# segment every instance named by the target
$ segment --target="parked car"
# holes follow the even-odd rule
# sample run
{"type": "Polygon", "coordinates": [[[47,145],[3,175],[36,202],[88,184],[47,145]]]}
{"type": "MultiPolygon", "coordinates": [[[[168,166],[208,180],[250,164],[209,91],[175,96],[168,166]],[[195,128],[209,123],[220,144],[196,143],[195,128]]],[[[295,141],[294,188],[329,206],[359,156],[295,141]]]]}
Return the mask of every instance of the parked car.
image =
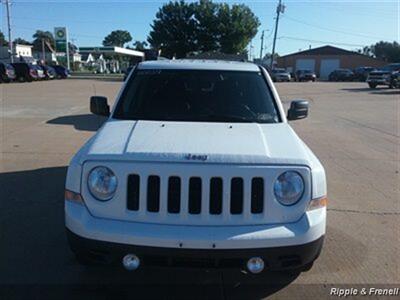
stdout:
{"type": "Polygon", "coordinates": [[[380,85],[385,85],[391,88],[393,87],[391,83],[391,75],[396,72],[400,70],[400,63],[395,63],[384,66],[382,69],[370,72],[366,82],[368,83],[369,87],[373,89],[380,85]]]}
{"type": "Polygon", "coordinates": [[[288,72],[284,69],[278,68],[274,68],[271,73],[271,77],[274,82],[281,82],[283,81],[288,82],[291,80],[291,76],[289,72],[288,72]]]}
{"type": "Polygon", "coordinates": [[[124,73],[124,77],[123,80],[126,81],[126,80],[133,68],[133,66],[129,66],[125,71],[124,73]]]}
{"type": "Polygon", "coordinates": [[[1,63],[0,61],[0,83],[3,82],[8,83],[15,80],[16,76],[15,71],[12,65],[11,64],[1,63]]]}
{"type": "Polygon", "coordinates": [[[33,67],[36,71],[38,78],[38,80],[42,80],[46,79],[46,77],[44,69],[43,70],[42,66],[38,65],[33,65],[33,67]]]}
{"type": "Polygon", "coordinates": [[[254,64],[241,62],[168,60],[139,62],[133,75],[126,81],[112,113],[106,97],[95,96],[90,99],[91,112],[109,118],[99,131],[72,158],[67,172],[65,198],[65,220],[69,244],[79,263],[87,264],[99,262],[119,263],[128,270],[134,270],[148,265],[174,267],[184,262],[186,266],[246,269],[250,273],[260,273],[265,269],[307,271],[321,252],[326,224],[326,180],[323,166],[287,122],[305,118],[308,114],[308,102],[304,100],[291,101],[289,112],[285,112],[266,70],[254,64]]]}
{"type": "Polygon", "coordinates": [[[70,75],[69,70],[66,68],[62,66],[58,65],[54,65],[51,67],[53,67],[56,73],[56,78],[59,79],[65,79],[69,77],[70,75]]]}
{"type": "Polygon", "coordinates": [[[302,81],[313,81],[313,83],[316,79],[316,75],[314,71],[308,70],[297,70],[295,73],[294,80],[297,81],[301,82],[302,81]]]}
{"type": "Polygon", "coordinates": [[[44,72],[46,79],[54,79],[57,75],[57,74],[54,68],[50,66],[44,65],[43,64],[42,68],[44,71],[44,72]]]}
{"type": "Polygon", "coordinates": [[[19,81],[25,81],[29,82],[37,80],[40,80],[37,69],[33,65],[28,63],[19,62],[17,63],[12,63],[13,68],[14,67],[16,75],[16,79],[19,81]]]}
{"type": "Polygon", "coordinates": [[[331,81],[353,81],[354,79],[354,73],[349,69],[337,69],[330,73],[328,78],[330,82],[331,81]]]}
{"type": "Polygon", "coordinates": [[[366,80],[368,77],[369,73],[376,70],[376,68],[371,67],[367,67],[363,66],[361,67],[359,67],[354,70],[354,79],[360,81],[366,81],[366,80]]]}

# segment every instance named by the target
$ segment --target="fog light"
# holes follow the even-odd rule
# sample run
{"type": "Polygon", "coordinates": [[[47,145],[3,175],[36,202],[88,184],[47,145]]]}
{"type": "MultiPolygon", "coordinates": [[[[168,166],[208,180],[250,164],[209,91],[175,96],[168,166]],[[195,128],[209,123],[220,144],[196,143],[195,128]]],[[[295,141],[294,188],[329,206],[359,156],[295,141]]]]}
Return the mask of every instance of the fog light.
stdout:
{"type": "Polygon", "coordinates": [[[124,256],[122,262],[123,265],[126,270],[131,271],[136,270],[140,265],[140,260],[136,255],[132,254],[128,254],[124,256]]]}
{"type": "Polygon", "coordinates": [[[249,259],[247,263],[247,268],[251,273],[256,274],[257,274],[263,271],[265,265],[263,259],[259,257],[253,257],[249,259]]]}

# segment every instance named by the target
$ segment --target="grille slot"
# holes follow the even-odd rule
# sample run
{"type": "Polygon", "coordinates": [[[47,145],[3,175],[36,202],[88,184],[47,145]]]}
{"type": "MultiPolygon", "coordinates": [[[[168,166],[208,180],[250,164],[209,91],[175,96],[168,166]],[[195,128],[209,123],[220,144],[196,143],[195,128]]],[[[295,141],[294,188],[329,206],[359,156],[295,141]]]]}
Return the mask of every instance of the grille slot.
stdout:
{"type": "Polygon", "coordinates": [[[201,207],[202,187],[202,182],[200,177],[191,177],[189,181],[189,213],[192,214],[200,214],[201,212],[201,207]]]}
{"type": "Polygon", "coordinates": [[[243,211],[243,179],[239,177],[236,177],[231,179],[231,204],[230,208],[231,214],[241,214],[243,211]]]}
{"type": "Polygon", "coordinates": [[[263,211],[264,199],[264,182],[263,178],[259,177],[257,177],[252,179],[251,192],[251,212],[255,214],[264,212],[263,211]]]}
{"type": "Polygon", "coordinates": [[[168,212],[171,213],[178,213],[180,212],[181,192],[181,180],[179,177],[173,176],[175,177],[170,177],[168,181],[168,212]]]}
{"type": "Polygon", "coordinates": [[[128,176],[127,199],[127,209],[135,211],[139,210],[140,187],[140,179],[139,175],[133,174],[132,174],[128,176]]]}
{"type": "Polygon", "coordinates": [[[222,213],[223,190],[223,182],[221,178],[213,177],[215,178],[211,178],[210,183],[210,189],[209,208],[210,214],[215,214],[217,215],[222,213]]]}
{"type": "Polygon", "coordinates": [[[147,188],[147,210],[150,212],[158,212],[160,208],[160,177],[152,175],[148,177],[147,188]]]}

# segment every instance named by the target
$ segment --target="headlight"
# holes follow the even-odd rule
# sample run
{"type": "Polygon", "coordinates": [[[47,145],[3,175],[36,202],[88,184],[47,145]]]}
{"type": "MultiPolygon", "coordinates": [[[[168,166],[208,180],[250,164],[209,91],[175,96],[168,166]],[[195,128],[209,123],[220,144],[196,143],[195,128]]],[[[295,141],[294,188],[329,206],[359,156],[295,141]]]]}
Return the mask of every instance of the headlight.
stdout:
{"type": "Polygon", "coordinates": [[[117,183],[117,178],[113,172],[113,171],[106,167],[101,166],[95,168],[90,171],[88,178],[88,187],[90,192],[95,198],[99,200],[104,201],[110,200],[113,196],[116,190],[118,182],[117,183]]]}
{"type": "Polygon", "coordinates": [[[288,171],[281,174],[277,179],[274,184],[274,193],[277,200],[283,205],[289,206],[294,204],[298,202],[302,196],[304,192],[304,181],[301,175],[294,171],[288,171]]]}

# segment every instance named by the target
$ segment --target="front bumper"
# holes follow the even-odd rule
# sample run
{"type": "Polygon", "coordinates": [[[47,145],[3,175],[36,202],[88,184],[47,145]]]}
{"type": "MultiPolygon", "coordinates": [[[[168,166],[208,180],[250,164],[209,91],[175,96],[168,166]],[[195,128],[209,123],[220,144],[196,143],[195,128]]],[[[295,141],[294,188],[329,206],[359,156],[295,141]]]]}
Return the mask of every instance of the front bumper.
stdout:
{"type": "Polygon", "coordinates": [[[140,258],[141,266],[148,267],[162,267],[211,268],[232,268],[245,269],[247,260],[253,257],[261,257],[264,261],[266,270],[277,270],[300,269],[308,265],[318,258],[322,248],[324,235],[312,242],[305,244],[293,246],[249,249],[216,249],[212,250],[200,249],[180,249],[160,247],[152,247],[121,244],[94,240],[81,237],[67,229],[67,236],[72,251],[76,254],[85,257],[93,262],[120,265],[125,254],[134,254],[140,258]]]}
{"type": "Polygon", "coordinates": [[[371,83],[383,85],[388,85],[389,83],[389,81],[385,79],[381,78],[383,79],[372,79],[368,78],[366,81],[367,83],[371,83]]]}
{"type": "Polygon", "coordinates": [[[269,269],[298,268],[311,262],[317,258],[321,248],[326,224],[326,207],[306,212],[297,222],[282,224],[231,226],[191,226],[156,224],[123,221],[93,217],[89,212],[85,205],[67,201],[65,201],[65,218],[69,241],[73,251],[106,262],[120,262],[122,256],[128,253],[134,253],[140,256],[151,265],[148,261],[169,262],[175,257],[175,261],[184,261],[193,256],[196,261],[207,261],[206,265],[221,266],[232,264],[236,267],[242,266],[243,262],[253,256],[264,257],[269,269]]]}
{"type": "Polygon", "coordinates": [[[89,239],[131,245],[158,247],[193,249],[241,249],[290,246],[304,244],[314,241],[325,234],[326,220],[326,207],[305,212],[297,222],[262,225],[218,226],[173,225],[123,221],[112,219],[99,218],[91,215],[86,206],[69,201],[65,201],[65,217],[66,227],[77,235],[89,239]]]}

